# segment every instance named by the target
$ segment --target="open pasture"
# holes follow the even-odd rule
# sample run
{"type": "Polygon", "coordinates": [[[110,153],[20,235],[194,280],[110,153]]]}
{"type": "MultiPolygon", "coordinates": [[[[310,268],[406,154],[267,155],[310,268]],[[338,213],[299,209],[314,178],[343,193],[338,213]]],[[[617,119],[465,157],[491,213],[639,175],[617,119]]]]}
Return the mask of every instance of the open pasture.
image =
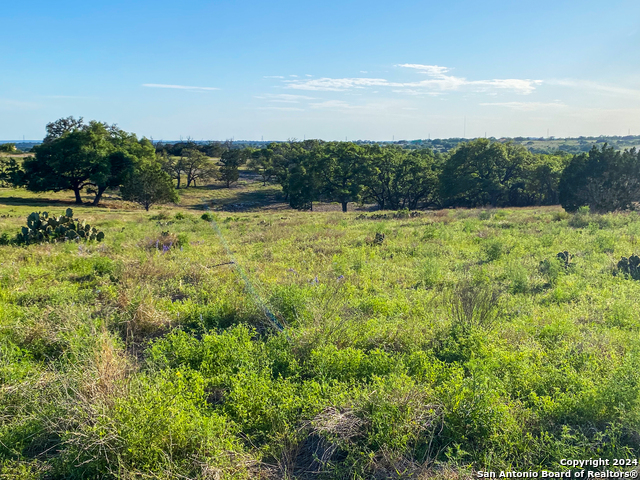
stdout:
{"type": "MultiPolygon", "coordinates": [[[[189,189],[184,206],[146,212],[113,204],[112,208],[74,207],[74,214],[105,233],[104,243],[0,246],[0,471],[5,478],[453,478],[470,476],[473,470],[560,469],[561,458],[637,458],[640,427],[639,281],[615,273],[618,260],[639,251],[640,219],[637,214],[569,215],[557,207],[492,210],[439,210],[410,215],[406,212],[299,212],[290,210],[230,212],[212,210],[205,221],[199,189],[189,189]]],[[[35,204],[21,191],[3,189],[0,201],[0,234],[15,235],[33,210],[60,215],[69,204],[35,204]]]]}

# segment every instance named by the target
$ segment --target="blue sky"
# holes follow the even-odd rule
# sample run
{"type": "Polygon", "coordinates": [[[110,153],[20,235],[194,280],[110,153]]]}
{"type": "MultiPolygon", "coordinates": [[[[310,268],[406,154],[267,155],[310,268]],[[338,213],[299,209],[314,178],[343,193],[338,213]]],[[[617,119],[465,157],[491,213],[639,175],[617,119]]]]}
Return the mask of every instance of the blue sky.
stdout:
{"type": "Polygon", "coordinates": [[[123,129],[156,139],[252,139],[279,140],[299,138],[396,140],[400,139],[493,136],[563,136],[640,134],[640,1],[578,1],[347,1],[298,2],[277,0],[221,2],[189,1],[37,1],[5,2],[0,9],[0,139],[42,139],[46,122],[70,115],[116,123],[123,129]]]}

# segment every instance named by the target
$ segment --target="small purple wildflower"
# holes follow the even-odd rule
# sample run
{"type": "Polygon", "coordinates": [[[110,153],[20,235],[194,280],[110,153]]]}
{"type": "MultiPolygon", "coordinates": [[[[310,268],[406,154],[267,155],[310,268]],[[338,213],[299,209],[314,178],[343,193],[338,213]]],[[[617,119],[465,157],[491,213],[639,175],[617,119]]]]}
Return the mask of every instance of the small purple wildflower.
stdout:
{"type": "Polygon", "coordinates": [[[344,275],[340,275],[337,279],[338,281],[343,280],[344,280],[345,276],[344,278],[344,275]]]}

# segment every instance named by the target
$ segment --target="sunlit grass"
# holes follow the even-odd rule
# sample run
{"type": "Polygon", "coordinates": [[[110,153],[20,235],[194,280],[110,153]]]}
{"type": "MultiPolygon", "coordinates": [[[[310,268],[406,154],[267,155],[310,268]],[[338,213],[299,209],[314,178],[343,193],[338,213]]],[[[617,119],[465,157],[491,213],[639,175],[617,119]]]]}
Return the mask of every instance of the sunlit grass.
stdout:
{"type": "MultiPolygon", "coordinates": [[[[636,214],[589,215],[577,222],[556,207],[434,211],[408,218],[376,217],[371,213],[272,211],[223,211],[223,205],[265,201],[278,190],[254,183],[235,189],[205,187],[181,191],[181,204],[145,212],[107,198],[104,207],[73,206],[75,215],[97,226],[107,236],[102,244],[0,245],[0,472],[20,478],[131,478],[149,475],[158,478],[426,478],[467,476],[471,469],[559,469],[560,458],[636,458],[640,407],[639,308],[640,282],[613,275],[618,259],[639,251],[640,220],[636,214]],[[200,216],[209,206],[234,259],[247,277],[240,277],[214,228],[200,216]],[[248,292],[246,282],[287,331],[278,333],[248,292]],[[180,247],[157,248],[164,231],[181,238],[180,247]],[[569,265],[556,258],[564,250],[571,253],[569,265]]],[[[71,196],[0,189],[0,233],[15,234],[32,210],[62,214],[71,196]]]]}

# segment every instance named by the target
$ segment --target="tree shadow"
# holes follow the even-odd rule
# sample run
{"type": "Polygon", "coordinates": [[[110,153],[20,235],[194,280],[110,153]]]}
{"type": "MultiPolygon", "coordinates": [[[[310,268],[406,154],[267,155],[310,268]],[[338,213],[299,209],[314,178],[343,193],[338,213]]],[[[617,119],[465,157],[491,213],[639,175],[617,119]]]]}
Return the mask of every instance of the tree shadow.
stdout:
{"type": "Polygon", "coordinates": [[[197,197],[200,192],[202,195],[201,202],[189,206],[188,208],[195,210],[238,211],[243,211],[263,209],[277,209],[289,207],[282,192],[267,188],[263,189],[247,189],[242,186],[233,186],[229,188],[219,185],[208,185],[200,187],[190,187],[188,192],[192,195],[197,197]],[[213,192],[223,195],[206,198],[207,194],[211,194],[213,192]]]}
{"type": "Polygon", "coordinates": [[[84,206],[92,206],[92,202],[84,202],[82,205],[76,204],[74,200],[51,199],[31,198],[15,197],[0,197],[0,205],[11,206],[36,206],[40,205],[47,206],[75,206],[79,207],[84,206]]]}

